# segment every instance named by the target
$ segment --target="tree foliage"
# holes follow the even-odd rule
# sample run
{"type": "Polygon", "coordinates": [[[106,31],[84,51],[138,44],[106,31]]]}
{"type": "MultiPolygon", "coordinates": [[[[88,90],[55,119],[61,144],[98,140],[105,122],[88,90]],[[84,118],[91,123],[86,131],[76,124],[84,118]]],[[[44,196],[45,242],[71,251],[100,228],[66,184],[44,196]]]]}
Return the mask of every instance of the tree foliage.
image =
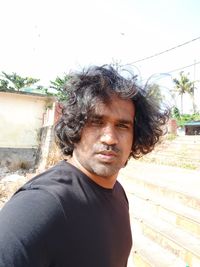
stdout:
{"type": "Polygon", "coordinates": [[[164,96],[162,95],[160,86],[158,84],[154,83],[148,86],[148,93],[149,97],[151,94],[158,102],[159,103],[163,100],[164,96]]]}
{"type": "Polygon", "coordinates": [[[30,77],[22,77],[16,73],[14,72],[11,74],[7,74],[7,73],[2,71],[2,75],[3,79],[0,79],[0,90],[2,91],[11,90],[15,91],[19,91],[23,88],[28,87],[34,84],[40,80],[30,77]]]}
{"type": "Polygon", "coordinates": [[[179,109],[175,106],[171,111],[171,117],[174,118],[179,119],[181,115],[179,109]]]}
{"type": "Polygon", "coordinates": [[[193,105],[193,112],[195,113],[196,110],[195,109],[194,92],[195,87],[194,84],[195,82],[190,80],[188,76],[189,74],[190,73],[186,74],[182,71],[179,75],[180,75],[178,79],[176,78],[173,79],[173,80],[175,84],[175,90],[181,97],[181,113],[183,113],[183,95],[187,93],[188,94],[191,96],[193,105]]]}
{"type": "Polygon", "coordinates": [[[22,77],[13,71],[11,74],[9,74],[5,72],[3,70],[1,75],[0,76],[3,78],[0,78],[0,91],[21,91],[25,88],[32,87],[30,86],[34,85],[33,91],[36,92],[41,93],[48,96],[55,96],[59,101],[63,101],[67,98],[67,94],[65,86],[68,81],[69,81],[70,77],[70,76],[66,74],[62,77],[57,76],[55,80],[50,81],[50,86],[48,87],[42,86],[44,85],[39,85],[35,86],[35,84],[40,80],[30,77],[22,77]]]}
{"type": "Polygon", "coordinates": [[[64,77],[62,78],[58,76],[56,78],[54,81],[50,81],[50,88],[54,89],[55,91],[56,92],[52,94],[55,95],[58,99],[60,101],[64,101],[67,97],[67,93],[65,88],[66,84],[70,79],[70,76],[65,74],[64,73],[64,77]]]}
{"type": "Polygon", "coordinates": [[[9,82],[7,80],[1,79],[0,80],[0,91],[4,91],[9,90],[9,82]]]}

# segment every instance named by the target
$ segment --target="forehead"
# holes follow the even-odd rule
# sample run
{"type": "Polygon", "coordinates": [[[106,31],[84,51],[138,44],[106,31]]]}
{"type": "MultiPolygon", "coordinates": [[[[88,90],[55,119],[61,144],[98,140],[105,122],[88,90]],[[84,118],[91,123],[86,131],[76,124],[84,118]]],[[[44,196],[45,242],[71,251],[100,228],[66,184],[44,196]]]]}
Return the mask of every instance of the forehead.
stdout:
{"type": "Polygon", "coordinates": [[[125,100],[120,98],[114,95],[108,103],[103,103],[102,101],[98,101],[98,99],[95,106],[94,113],[91,115],[97,115],[105,117],[112,117],[113,119],[124,120],[134,121],[135,112],[135,108],[134,103],[130,100],[125,100]]]}

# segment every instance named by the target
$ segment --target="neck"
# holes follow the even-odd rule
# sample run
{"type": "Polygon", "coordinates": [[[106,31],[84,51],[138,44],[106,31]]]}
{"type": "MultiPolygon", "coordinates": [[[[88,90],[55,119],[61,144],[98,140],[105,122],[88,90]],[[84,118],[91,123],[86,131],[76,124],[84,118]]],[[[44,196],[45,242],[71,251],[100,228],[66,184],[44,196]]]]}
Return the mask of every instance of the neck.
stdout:
{"type": "Polygon", "coordinates": [[[90,172],[82,166],[80,162],[79,162],[75,156],[73,156],[67,161],[71,164],[77,168],[90,178],[94,182],[102,187],[109,189],[111,189],[113,188],[117,178],[117,175],[109,177],[102,177],[90,172]]]}

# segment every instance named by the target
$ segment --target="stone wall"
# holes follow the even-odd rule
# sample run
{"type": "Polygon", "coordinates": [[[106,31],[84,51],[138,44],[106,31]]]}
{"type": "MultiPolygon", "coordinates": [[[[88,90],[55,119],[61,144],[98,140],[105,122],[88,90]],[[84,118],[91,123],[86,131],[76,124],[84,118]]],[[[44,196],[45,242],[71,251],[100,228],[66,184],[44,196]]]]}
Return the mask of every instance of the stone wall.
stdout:
{"type": "Polygon", "coordinates": [[[57,162],[62,158],[61,153],[59,149],[55,143],[54,136],[54,127],[53,125],[51,126],[43,127],[40,131],[40,147],[37,156],[37,164],[38,162],[37,169],[40,171],[42,171],[53,165],[57,162]]]}

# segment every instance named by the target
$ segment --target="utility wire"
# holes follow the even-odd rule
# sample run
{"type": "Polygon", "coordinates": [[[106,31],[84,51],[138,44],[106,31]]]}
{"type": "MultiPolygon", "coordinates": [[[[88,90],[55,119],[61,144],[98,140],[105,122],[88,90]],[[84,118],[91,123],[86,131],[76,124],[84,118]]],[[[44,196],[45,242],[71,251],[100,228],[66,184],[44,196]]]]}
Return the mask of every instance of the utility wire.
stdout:
{"type": "Polygon", "coordinates": [[[195,65],[200,64],[200,61],[194,63],[190,65],[188,65],[177,69],[171,70],[173,71],[169,71],[166,73],[171,73],[184,69],[195,65]]]}
{"type": "Polygon", "coordinates": [[[134,64],[139,62],[144,61],[149,59],[160,55],[168,52],[183,46],[190,43],[195,41],[199,39],[200,39],[200,36],[196,38],[189,41],[185,42],[181,44],[171,48],[155,54],[150,56],[148,56],[142,59],[140,59],[129,64],[134,64]]]}
{"type": "MultiPolygon", "coordinates": [[[[175,72],[177,72],[177,71],[185,69],[189,67],[193,67],[192,66],[200,64],[200,61],[196,62],[192,64],[182,67],[169,71],[160,73],[156,73],[151,76],[159,74],[160,75],[165,74],[163,75],[168,74],[175,72]]],[[[145,81],[149,79],[149,76],[148,78],[142,79],[142,81],[145,81]]]]}

